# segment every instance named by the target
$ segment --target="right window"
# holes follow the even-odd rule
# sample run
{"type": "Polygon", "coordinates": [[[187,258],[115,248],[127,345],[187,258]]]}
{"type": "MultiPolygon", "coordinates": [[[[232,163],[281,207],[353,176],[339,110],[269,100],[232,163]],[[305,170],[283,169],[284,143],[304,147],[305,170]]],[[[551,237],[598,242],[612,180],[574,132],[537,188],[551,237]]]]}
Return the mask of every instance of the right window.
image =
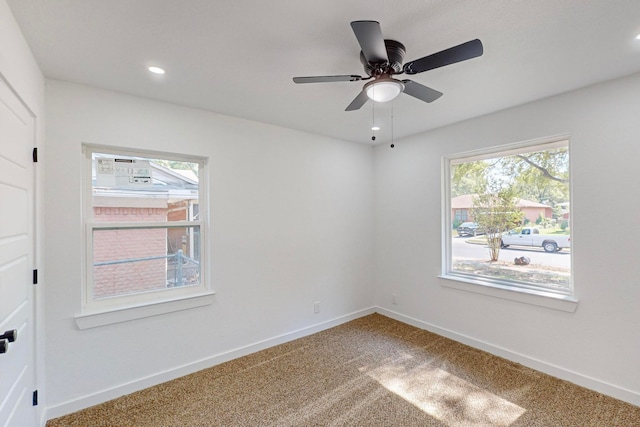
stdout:
{"type": "Polygon", "coordinates": [[[549,142],[518,144],[456,155],[445,159],[445,176],[448,180],[446,187],[445,220],[446,225],[445,240],[446,253],[444,267],[446,277],[488,285],[496,284],[502,287],[536,290],[572,296],[571,265],[571,250],[569,144],[568,138],[549,142]]]}

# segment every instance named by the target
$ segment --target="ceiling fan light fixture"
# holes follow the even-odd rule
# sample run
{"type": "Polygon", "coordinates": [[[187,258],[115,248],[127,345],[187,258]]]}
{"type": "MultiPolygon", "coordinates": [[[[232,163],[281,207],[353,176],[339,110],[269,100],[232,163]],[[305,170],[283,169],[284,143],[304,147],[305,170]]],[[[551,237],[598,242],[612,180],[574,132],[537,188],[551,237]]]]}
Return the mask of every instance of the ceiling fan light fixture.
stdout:
{"type": "Polygon", "coordinates": [[[370,99],[376,102],[387,102],[396,98],[404,89],[404,84],[398,80],[390,78],[380,78],[366,84],[364,89],[369,99],[370,99]]]}

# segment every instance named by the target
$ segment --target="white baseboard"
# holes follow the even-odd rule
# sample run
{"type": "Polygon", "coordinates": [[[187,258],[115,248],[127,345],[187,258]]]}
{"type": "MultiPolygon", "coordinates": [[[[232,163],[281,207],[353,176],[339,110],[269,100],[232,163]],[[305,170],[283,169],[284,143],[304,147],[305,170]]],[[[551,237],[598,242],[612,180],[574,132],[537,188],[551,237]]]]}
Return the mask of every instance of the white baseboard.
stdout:
{"type": "Polygon", "coordinates": [[[290,332],[235,349],[149,376],[137,379],[133,381],[53,406],[46,407],[43,419],[48,420],[68,414],[156,385],[247,355],[328,329],[350,321],[377,312],[376,306],[365,309],[341,316],[304,328],[290,332]]]}
{"type": "Polygon", "coordinates": [[[389,310],[377,306],[375,311],[385,316],[422,329],[426,330],[512,361],[547,374],[629,403],[640,407],[640,393],[617,386],[570,370],[565,368],[542,361],[462,334],[389,310]]]}

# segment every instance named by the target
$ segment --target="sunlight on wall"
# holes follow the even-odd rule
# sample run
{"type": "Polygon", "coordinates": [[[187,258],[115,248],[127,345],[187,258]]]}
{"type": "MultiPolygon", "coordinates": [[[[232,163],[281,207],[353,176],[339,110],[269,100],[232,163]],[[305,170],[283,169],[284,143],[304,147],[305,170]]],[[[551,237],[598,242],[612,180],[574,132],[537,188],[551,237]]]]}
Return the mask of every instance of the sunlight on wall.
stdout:
{"type": "Polygon", "coordinates": [[[384,387],[417,407],[426,413],[451,427],[509,426],[521,416],[526,410],[510,402],[471,383],[434,366],[430,363],[417,365],[412,362],[413,357],[406,354],[399,358],[372,370],[366,374],[384,387]]]}

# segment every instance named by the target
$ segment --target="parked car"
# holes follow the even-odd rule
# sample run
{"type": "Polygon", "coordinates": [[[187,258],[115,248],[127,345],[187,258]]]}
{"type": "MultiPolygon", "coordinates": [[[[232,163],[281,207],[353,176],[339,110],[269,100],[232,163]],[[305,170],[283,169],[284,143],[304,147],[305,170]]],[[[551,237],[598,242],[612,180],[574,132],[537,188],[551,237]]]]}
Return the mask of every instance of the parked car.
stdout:
{"type": "Polygon", "coordinates": [[[556,252],[570,247],[570,235],[549,235],[541,234],[537,228],[531,227],[525,227],[520,230],[512,230],[502,234],[501,247],[505,248],[511,245],[537,247],[541,247],[547,252],[556,252]]]}
{"type": "Polygon", "coordinates": [[[484,234],[484,230],[480,228],[478,224],[473,222],[464,222],[457,228],[458,236],[474,236],[484,234]]]}

